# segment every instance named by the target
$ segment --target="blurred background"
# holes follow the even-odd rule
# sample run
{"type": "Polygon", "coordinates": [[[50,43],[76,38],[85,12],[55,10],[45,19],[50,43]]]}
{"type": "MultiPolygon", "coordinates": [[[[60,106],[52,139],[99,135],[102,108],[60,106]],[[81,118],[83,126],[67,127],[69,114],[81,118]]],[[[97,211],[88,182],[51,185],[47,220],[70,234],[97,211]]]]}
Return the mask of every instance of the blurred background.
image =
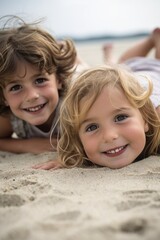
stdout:
{"type": "Polygon", "coordinates": [[[52,31],[57,37],[69,36],[79,38],[93,37],[111,35],[121,35],[141,33],[146,33],[150,31],[155,27],[160,25],[160,0],[133,0],[135,1],[126,0],[58,0],[0,0],[0,16],[8,14],[16,14],[24,18],[28,21],[36,20],[40,18],[44,18],[44,25],[52,31]]]}
{"type": "Polygon", "coordinates": [[[41,24],[57,38],[71,38],[76,42],[78,49],[88,41],[87,49],[95,44],[99,42],[99,46],[103,44],[104,41],[114,41],[122,39],[142,37],[150,33],[152,29],[160,25],[160,0],[135,0],[133,1],[127,0],[58,0],[0,0],[0,18],[4,15],[17,15],[23,18],[25,21],[30,22],[43,18],[43,22],[41,24]]]}

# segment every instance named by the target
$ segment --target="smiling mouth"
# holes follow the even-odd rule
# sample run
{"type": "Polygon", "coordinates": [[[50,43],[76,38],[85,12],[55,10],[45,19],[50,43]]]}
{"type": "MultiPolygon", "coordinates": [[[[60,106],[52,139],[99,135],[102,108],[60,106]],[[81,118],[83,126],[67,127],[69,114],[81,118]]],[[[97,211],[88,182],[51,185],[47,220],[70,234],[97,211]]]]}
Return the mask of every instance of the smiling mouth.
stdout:
{"type": "Polygon", "coordinates": [[[28,112],[36,112],[42,109],[46,104],[47,103],[43,104],[33,107],[22,109],[28,112]]]}
{"type": "Polygon", "coordinates": [[[103,153],[107,155],[114,156],[121,154],[123,151],[124,153],[124,151],[128,145],[126,145],[116,148],[103,152],[103,153]]]}

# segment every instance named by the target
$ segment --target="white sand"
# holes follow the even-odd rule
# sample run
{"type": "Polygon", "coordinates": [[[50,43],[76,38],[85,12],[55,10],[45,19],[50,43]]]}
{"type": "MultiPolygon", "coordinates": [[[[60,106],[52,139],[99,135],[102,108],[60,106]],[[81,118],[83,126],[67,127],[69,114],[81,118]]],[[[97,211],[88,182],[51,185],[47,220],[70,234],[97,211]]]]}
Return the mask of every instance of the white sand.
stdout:
{"type": "MultiPolygon", "coordinates": [[[[160,240],[160,157],[151,157],[142,161],[132,164],[122,169],[117,170],[113,170],[105,168],[95,168],[91,167],[87,168],[61,169],[53,171],[34,170],[30,167],[37,163],[43,162],[53,158],[53,153],[46,153],[38,155],[28,154],[15,154],[0,152],[0,240],[102,240],[160,240]]],[[[97,49],[101,50],[100,46],[94,45],[95,56],[102,55],[97,49]]],[[[80,52],[85,52],[85,46],[79,46],[80,52]]],[[[91,58],[90,64],[95,64],[91,58]]],[[[88,55],[84,55],[87,59],[88,55]]],[[[118,48],[118,42],[116,47],[118,48]]]]}

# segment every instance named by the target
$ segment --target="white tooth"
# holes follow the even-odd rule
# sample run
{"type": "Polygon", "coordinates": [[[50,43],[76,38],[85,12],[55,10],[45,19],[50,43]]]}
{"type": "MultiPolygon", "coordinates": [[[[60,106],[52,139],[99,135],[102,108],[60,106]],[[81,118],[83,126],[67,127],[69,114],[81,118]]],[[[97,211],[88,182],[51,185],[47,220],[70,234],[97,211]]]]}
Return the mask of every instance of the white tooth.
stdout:
{"type": "Polygon", "coordinates": [[[42,108],[43,104],[41,105],[40,105],[36,107],[32,108],[28,108],[27,110],[31,112],[37,111],[42,108]]]}
{"type": "Polygon", "coordinates": [[[117,153],[123,149],[123,147],[119,147],[121,148],[116,148],[118,149],[108,151],[108,153],[115,154],[113,153],[117,153]]]}

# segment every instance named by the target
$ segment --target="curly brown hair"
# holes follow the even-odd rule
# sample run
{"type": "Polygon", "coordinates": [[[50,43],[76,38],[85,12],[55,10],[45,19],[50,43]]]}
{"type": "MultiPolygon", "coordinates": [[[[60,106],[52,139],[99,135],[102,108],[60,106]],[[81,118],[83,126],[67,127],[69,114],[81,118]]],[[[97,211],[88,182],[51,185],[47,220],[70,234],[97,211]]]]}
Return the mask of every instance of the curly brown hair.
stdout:
{"type": "Polygon", "coordinates": [[[59,93],[61,97],[64,93],[67,86],[67,80],[72,76],[76,59],[76,50],[74,44],[71,40],[58,41],[48,32],[41,28],[38,24],[39,22],[30,24],[26,23],[20,18],[16,16],[13,16],[8,18],[3,28],[0,29],[0,114],[8,112],[9,108],[5,106],[4,102],[3,89],[6,83],[10,81],[20,61],[25,61],[35,66],[41,72],[45,71],[50,74],[55,73],[56,77],[62,84],[62,88],[59,93]],[[15,23],[15,27],[13,24],[10,27],[9,23],[15,23]]]}

